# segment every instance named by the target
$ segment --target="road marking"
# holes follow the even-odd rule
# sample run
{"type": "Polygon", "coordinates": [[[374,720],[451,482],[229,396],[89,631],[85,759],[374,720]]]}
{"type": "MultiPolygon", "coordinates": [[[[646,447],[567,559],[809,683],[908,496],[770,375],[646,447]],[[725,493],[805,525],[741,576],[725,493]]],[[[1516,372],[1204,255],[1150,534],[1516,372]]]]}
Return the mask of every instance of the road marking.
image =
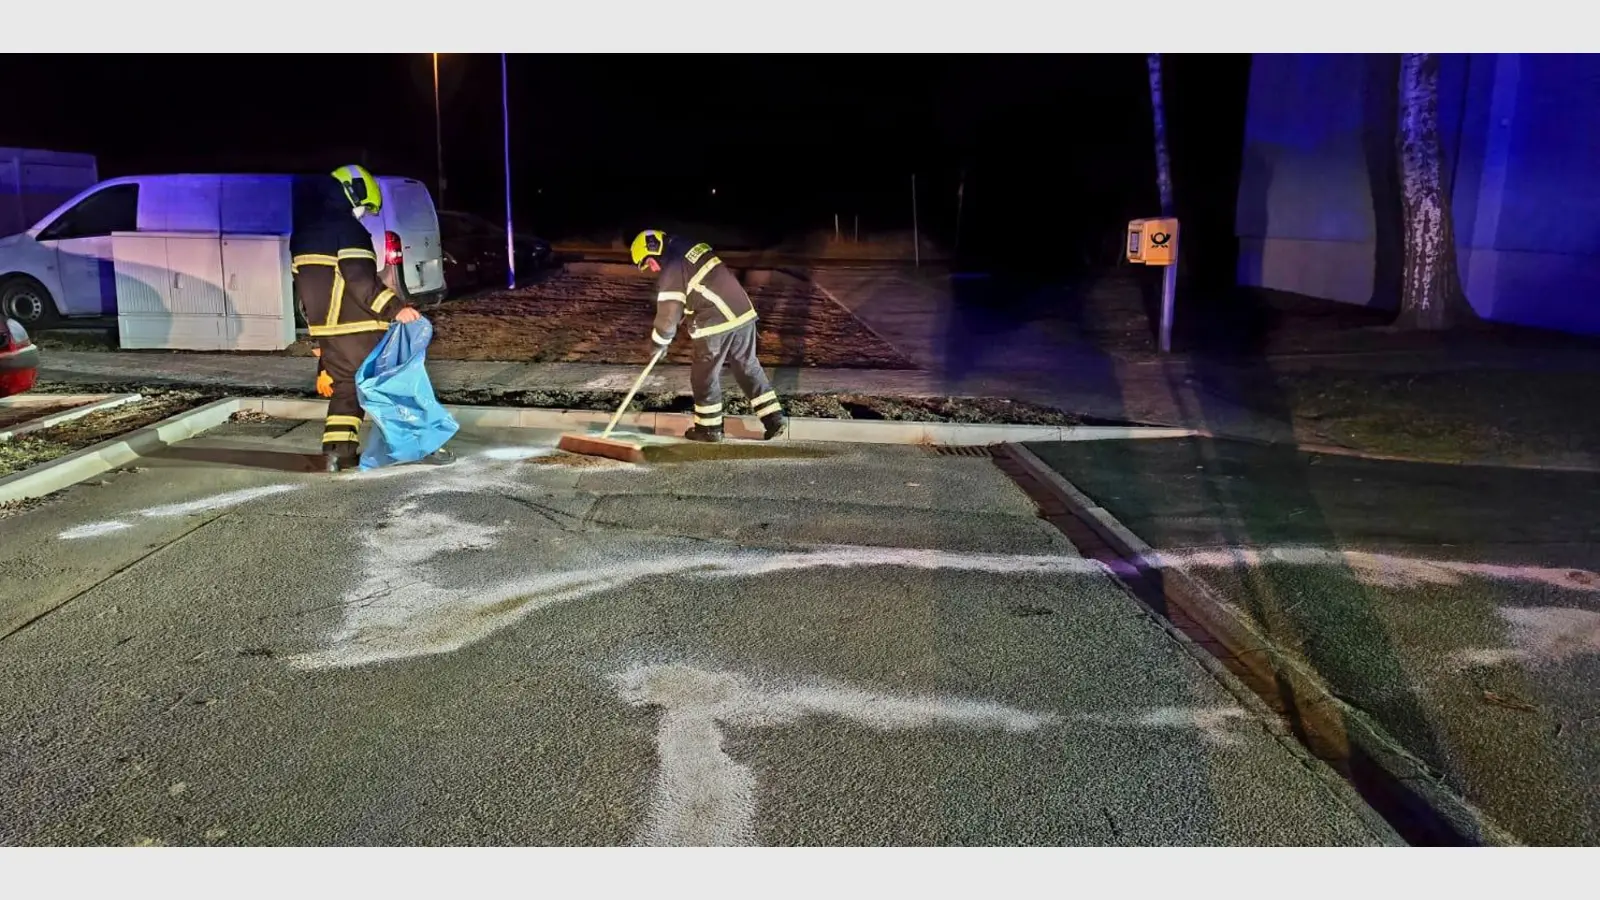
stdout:
{"type": "MultiPolygon", "coordinates": [[[[362,580],[346,597],[344,619],[326,648],[289,658],[292,665],[303,668],[350,667],[451,652],[481,640],[541,609],[620,588],[644,579],[675,577],[710,578],[746,577],[808,569],[885,566],[931,570],[966,571],[1008,575],[1099,575],[1107,571],[1099,561],[1073,556],[987,554],[890,547],[831,546],[784,552],[732,547],[726,551],[694,554],[662,553],[621,561],[597,551],[581,554],[561,569],[465,587],[458,580],[446,584],[426,563],[451,548],[421,554],[390,546],[404,531],[378,528],[364,537],[368,546],[362,580]]],[[[1262,550],[1212,550],[1153,555],[1145,561],[1159,566],[1227,567],[1273,563],[1297,565],[1343,565],[1366,583],[1456,583],[1466,574],[1497,578],[1556,580],[1582,589],[1587,586],[1570,580],[1570,570],[1549,570],[1418,559],[1313,548],[1270,548],[1262,550]]],[[[411,498],[445,492],[480,493],[495,484],[517,484],[515,466],[464,468],[448,476],[419,482],[411,498]]],[[[467,532],[478,527],[459,521],[455,526],[467,532]]],[[[491,529],[482,539],[493,541],[491,529]]]]}
{"type": "MultiPolygon", "coordinates": [[[[471,493],[507,482],[505,467],[488,465],[474,457],[449,466],[394,466],[340,476],[330,482],[335,484],[379,480],[391,477],[426,474],[430,476],[410,492],[413,497],[440,493],[459,492],[471,493]]],[[[168,518],[226,509],[265,497],[303,489],[309,482],[295,482],[241,489],[181,503],[159,506],[136,511],[130,514],[147,518],[168,518]]],[[[515,463],[555,453],[554,447],[506,447],[490,449],[479,455],[486,461],[515,463]]],[[[58,534],[58,540],[73,540],[99,536],[132,527],[126,522],[106,521],[76,526],[58,534]]]]}
{"type": "Polygon", "coordinates": [[[1115,728],[1194,730],[1209,743],[1230,747],[1241,742],[1230,726],[1255,720],[1243,707],[1225,705],[1195,708],[1166,707],[1115,714],[1036,714],[993,702],[945,696],[910,696],[865,690],[823,678],[767,684],[737,673],[702,669],[685,664],[640,665],[608,677],[613,689],[629,704],[661,710],[656,737],[658,768],[649,810],[638,843],[651,846],[748,846],[756,844],[755,823],[758,784],[754,771],[730,758],[723,748],[724,727],[748,729],[789,725],[810,717],[838,717],[884,731],[927,729],[938,727],[988,729],[1019,735],[1053,725],[1083,723],[1115,728]]]}
{"type": "MultiPolygon", "coordinates": [[[[448,652],[473,644],[541,609],[623,587],[642,579],[672,577],[739,577],[800,569],[889,566],[1018,575],[1103,573],[1100,563],[1077,556],[1018,556],[896,548],[834,547],[794,552],[739,549],[694,555],[663,553],[621,563],[599,550],[584,555],[570,568],[491,583],[474,590],[455,584],[436,583],[424,562],[450,548],[423,551],[403,544],[402,531],[382,527],[364,536],[370,552],[363,562],[364,578],[345,598],[345,618],[326,649],[288,658],[291,665],[302,668],[349,667],[448,652]]],[[[437,514],[442,530],[458,529],[465,533],[478,527],[437,514]]],[[[481,530],[487,541],[494,530],[481,530]]]]}
{"type": "MultiPolygon", "coordinates": [[[[170,518],[230,508],[257,499],[300,489],[303,483],[270,485],[238,490],[182,503],[166,505],[135,511],[133,515],[149,518],[170,518]]],[[[73,540],[99,536],[132,527],[129,523],[117,521],[105,521],[76,526],[59,533],[57,537],[62,540],[73,540]]]]}
{"type": "Polygon", "coordinates": [[[1575,569],[1508,565],[1408,557],[1362,551],[1343,551],[1316,547],[1289,546],[1258,548],[1217,548],[1200,550],[1155,552],[1138,558],[1141,565],[1154,568],[1205,568],[1218,569],[1275,565],[1345,567],[1363,584],[1382,587],[1408,587],[1423,584],[1455,585],[1461,583],[1463,576],[1475,576],[1493,580],[1543,584],[1577,591],[1600,592],[1600,574],[1575,569]]]}
{"type": "Polygon", "coordinates": [[[790,724],[811,716],[836,716],[882,730],[907,730],[940,726],[999,729],[1013,734],[1031,731],[1060,720],[1058,716],[1029,713],[991,702],[939,697],[908,697],[872,692],[819,680],[787,686],[764,687],[739,674],[703,670],[683,665],[640,666],[610,677],[617,694],[631,704],[662,709],[656,740],[659,770],[640,843],[652,846],[755,846],[756,775],[724,752],[722,726],[750,728],[790,724]]]}
{"type": "Polygon", "coordinates": [[[1087,714],[1074,717],[1079,721],[1094,723],[1113,728],[1129,727],[1152,730],[1196,730],[1204,741],[1219,746],[1233,746],[1240,743],[1240,739],[1231,726],[1251,720],[1250,714],[1241,707],[1233,706],[1193,707],[1159,707],[1139,714],[1130,719],[1125,716],[1111,716],[1099,714],[1087,714]]]}
{"type": "Polygon", "coordinates": [[[1497,611],[1510,627],[1510,648],[1467,648],[1452,654],[1452,661],[1464,666],[1490,666],[1512,661],[1519,661],[1534,667],[1560,663],[1576,657],[1600,654],[1600,612],[1567,607],[1501,607],[1497,611]]]}
{"type": "Polygon", "coordinates": [[[1107,571],[1099,561],[1077,556],[1053,555],[1018,555],[956,552],[910,548],[838,545],[797,552],[744,551],[734,554],[711,554],[690,558],[686,573],[698,577],[739,577],[813,568],[853,568],[875,566],[889,566],[927,570],[955,570],[1017,575],[1038,574],[1103,574],[1107,571]]]}
{"type": "Polygon", "coordinates": [[[105,521],[78,526],[62,531],[57,537],[62,540],[73,540],[94,537],[133,527],[130,524],[118,521],[105,521]]]}
{"type": "Polygon", "coordinates": [[[260,498],[298,490],[304,487],[304,483],[291,483],[248,488],[220,494],[187,502],[156,507],[141,511],[136,514],[152,518],[162,518],[182,516],[228,508],[260,498]]]}

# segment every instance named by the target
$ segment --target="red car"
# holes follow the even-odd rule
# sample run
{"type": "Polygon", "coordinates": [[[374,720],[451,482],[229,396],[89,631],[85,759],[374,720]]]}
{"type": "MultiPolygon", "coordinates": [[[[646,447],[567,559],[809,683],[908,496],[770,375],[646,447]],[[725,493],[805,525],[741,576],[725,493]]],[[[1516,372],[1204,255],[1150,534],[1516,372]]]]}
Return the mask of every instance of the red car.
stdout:
{"type": "Polygon", "coordinates": [[[37,380],[39,353],[23,326],[14,319],[5,318],[5,328],[0,331],[0,398],[23,393],[33,388],[37,380]]]}

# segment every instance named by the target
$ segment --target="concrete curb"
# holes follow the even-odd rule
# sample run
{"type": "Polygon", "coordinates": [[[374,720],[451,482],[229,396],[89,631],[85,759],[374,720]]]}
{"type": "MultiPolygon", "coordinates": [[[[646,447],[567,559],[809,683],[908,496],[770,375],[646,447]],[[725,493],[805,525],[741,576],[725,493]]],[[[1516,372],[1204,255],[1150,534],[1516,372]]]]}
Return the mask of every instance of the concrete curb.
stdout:
{"type": "Polygon", "coordinates": [[[0,503],[44,496],[110,470],[126,465],[165,446],[193,437],[226,421],[238,408],[238,399],[224,398],[117,437],[112,438],[62,457],[0,479],[0,503]]]}
{"type": "MultiPolygon", "coordinates": [[[[1136,426],[1050,426],[795,418],[779,441],[844,442],[888,444],[928,444],[952,446],[982,446],[1005,442],[1175,438],[1193,436],[1189,429],[1136,426]]],[[[613,415],[604,411],[446,405],[463,429],[512,428],[544,428],[580,432],[599,432],[613,415]]],[[[328,402],[321,400],[264,398],[237,398],[238,408],[281,418],[318,419],[325,415],[328,402]]],[[[690,413],[627,413],[619,420],[618,429],[654,435],[680,436],[693,422],[690,413]]],[[[728,437],[753,440],[761,435],[762,427],[757,417],[728,417],[725,422],[728,437]]]]}
{"type": "Polygon", "coordinates": [[[0,399],[0,407],[15,407],[33,405],[42,405],[76,400],[84,402],[80,406],[38,419],[32,420],[0,432],[0,441],[7,441],[17,436],[45,429],[100,411],[109,409],[142,399],[142,394],[129,394],[107,395],[103,394],[73,395],[29,394],[0,399]]]}
{"type": "MultiPolygon", "coordinates": [[[[327,400],[228,397],[4,478],[0,478],[0,503],[43,496],[132,462],[167,445],[187,439],[226,422],[235,412],[252,411],[279,418],[316,420],[326,416],[327,400]]],[[[789,431],[776,440],[958,446],[984,446],[1003,442],[1096,440],[1188,437],[1191,430],[1135,426],[1046,426],[810,419],[792,419],[789,431]]],[[[511,428],[538,428],[589,433],[601,431],[612,415],[603,411],[469,406],[446,406],[464,429],[511,428]]],[[[653,435],[679,436],[693,421],[686,413],[635,413],[622,416],[618,428],[653,435]]],[[[755,417],[729,417],[726,428],[730,437],[746,439],[758,438],[763,430],[755,417]]]]}
{"type": "Polygon", "coordinates": [[[1114,550],[1132,572],[1153,577],[1168,603],[1201,627],[1234,662],[1248,670],[1258,681],[1275,685],[1280,697],[1300,715],[1295,727],[1312,753],[1354,781],[1362,764],[1376,766],[1392,785],[1415,796],[1406,799],[1419,802],[1468,843],[1491,846],[1522,846],[1521,841],[1443,783],[1439,775],[1355,707],[1341,700],[1319,674],[1281,649],[1243,613],[1215,596],[1209,589],[1180,569],[1153,569],[1143,562],[1157,552],[1079,489],[1024,447],[1010,443],[1005,450],[1032,476],[1055,492],[1070,510],[1114,550]]]}

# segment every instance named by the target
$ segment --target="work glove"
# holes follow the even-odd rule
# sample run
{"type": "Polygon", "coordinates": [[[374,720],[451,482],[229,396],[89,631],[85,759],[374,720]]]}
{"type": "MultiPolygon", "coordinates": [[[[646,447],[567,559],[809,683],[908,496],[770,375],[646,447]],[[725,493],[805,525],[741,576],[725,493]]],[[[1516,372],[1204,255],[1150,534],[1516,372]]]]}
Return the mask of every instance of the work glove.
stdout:
{"type": "Polygon", "coordinates": [[[318,395],[330,399],[333,395],[333,381],[330,375],[325,371],[319,371],[316,383],[316,391],[318,395]]]}
{"type": "Polygon", "coordinates": [[[652,358],[657,354],[655,353],[662,351],[667,345],[659,344],[651,340],[648,345],[647,355],[647,359],[652,358]]]}

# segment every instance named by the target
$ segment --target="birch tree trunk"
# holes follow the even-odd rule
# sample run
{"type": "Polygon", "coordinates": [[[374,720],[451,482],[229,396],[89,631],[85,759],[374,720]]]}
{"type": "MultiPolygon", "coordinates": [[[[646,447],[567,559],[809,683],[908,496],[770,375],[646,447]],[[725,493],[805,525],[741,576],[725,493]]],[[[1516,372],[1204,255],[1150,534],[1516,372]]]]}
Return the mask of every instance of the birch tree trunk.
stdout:
{"type": "Polygon", "coordinates": [[[1173,216],[1173,188],[1168,150],[1162,84],[1162,68],[1161,53],[1147,54],[1148,79],[1153,111],[1154,138],[1161,216],[1173,216]]]}
{"type": "Polygon", "coordinates": [[[1445,329],[1476,318],[1463,293],[1459,277],[1449,193],[1440,138],[1438,109],[1439,59],[1437,54],[1401,54],[1397,137],[1402,200],[1404,258],[1400,310],[1395,324],[1404,327],[1430,330],[1445,329]]]}
{"type": "MultiPolygon", "coordinates": [[[[1171,168],[1168,150],[1162,74],[1162,59],[1160,53],[1147,54],[1148,74],[1153,113],[1154,139],[1161,215],[1166,218],[1175,215],[1171,168]]],[[[1182,262],[1180,236],[1172,249],[1178,256],[1171,265],[1163,267],[1163,273],[1159,328],[1157,338],[1160,353],[1171,353],[1171,338],[1175,313],[1175,292],[1178,270],[1182,262]]]]}

